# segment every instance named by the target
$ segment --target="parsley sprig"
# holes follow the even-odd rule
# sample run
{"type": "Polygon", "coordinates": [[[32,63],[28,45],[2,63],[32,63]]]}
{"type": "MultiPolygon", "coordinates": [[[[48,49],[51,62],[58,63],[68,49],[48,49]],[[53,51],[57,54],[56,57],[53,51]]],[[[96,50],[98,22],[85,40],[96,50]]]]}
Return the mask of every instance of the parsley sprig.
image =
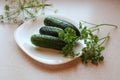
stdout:
{"type": "Polygon", "coordinates": [[[89,23],[84,21],[84,23],[86,23],[91,25],[94,27],[90,27],[90,28],[86,26],[82,26],[84,25],[80,22],[79,27],[80,32],[80,36],[77,36],[75,31],[74,30],[70,28],[66,28],[65,30],[59,32],[59,38],[66,42],[68,44],[66,44],[64,48],[63,46],[62,53],[63,55],[64,53],[64,56],[74,57],[78,55],[78,53],[74,53],[73,48],[78,40],[83,40],[84,42],[85,45],[86,43],[86,48],[85,46],[82,50],[82,55],[80,57],[82,62],[86,64],[89,63],[95,64],[96,65],[100,63],[100,62],[104,60],[104,56],[100,53],[105,49],[104,44],[110,37],[108,32],[107,36],[103,37],[104,38],[99,38],[99,36],[93,33],[96,31],[101,29],[99,28],[102,26],[112,26],[116,28],[117,28],[117,26],[112,24],[95,24],[89,23]]]}
{"type": "Polygon", "coordinates": [[[73,48],[75,44],[79,37],[77,36],[75,31],[73,29],[69,28],[65,28],[65,29],[60,31],[59,34],[59,38],[62,39],[65,43],[66,41],[66,44],[64,48],[63,46],[62,53],[63,54],[65,55],[63,56],[69,56],[74,57],[77,55],[73,52],[73,48]]]}

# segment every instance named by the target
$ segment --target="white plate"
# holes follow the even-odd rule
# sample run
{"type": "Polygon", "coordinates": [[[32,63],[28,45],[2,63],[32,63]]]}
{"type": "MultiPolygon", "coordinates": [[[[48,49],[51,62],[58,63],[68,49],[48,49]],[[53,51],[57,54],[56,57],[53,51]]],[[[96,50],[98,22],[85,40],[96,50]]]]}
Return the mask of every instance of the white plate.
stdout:
{"type": "MultiPolygon", "coordinates": [[[[39,48],[33,45],[30,40],[31,36],[32,35],[38,33],[39,33],[40,26],[41,28],[44,24],[43,21],[46,16],[40,16],[37,20],[33,21],[34,20],[31,20],[23,24],[19,27],[16,30],[14,34],[15,40],[19,47],[29,56],[35,60],[39,62],[51,65],[63,64],[64,63],[69,62],[75,59],[75,58],[64,57],[63,54],[60,54],[60,51],[55,50],[51,49],[43,48],[39,48]]],[[[81,52],[81,49],[86,46],[84,45],[83,41],[79,41],[79,47],[76,47],[75,51],[77,51],[81,52]]],[[[66,18],[59,16],[54,16],[65,20],[66,20],[70,22],[72,22],[72,21],[66,18]]],[[[80,53],[79,57],[81,55],[80,53]]]]}

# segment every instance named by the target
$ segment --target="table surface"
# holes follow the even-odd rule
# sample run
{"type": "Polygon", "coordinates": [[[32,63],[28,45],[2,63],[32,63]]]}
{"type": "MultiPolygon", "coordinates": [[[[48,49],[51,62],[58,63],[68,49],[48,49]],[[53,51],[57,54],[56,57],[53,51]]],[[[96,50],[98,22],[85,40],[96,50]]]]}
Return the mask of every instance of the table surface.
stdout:
{"type": "MultiPolygon", "coordinates": [[[[77,59],[69,63],[63,65],[59,65],[53,66],[40,63],[36,61],[35,61],[29,57],[19,48],[14,39],[14,32],[18,27],[17,25],[13,24],[0,24],[0,72],[0,80],[120,80],[120,68],[119,70],[120,64],[120,50],[119,52],[120,46],[120,27],[116,30],[108,27],[104,29],[101,29],[101,36],[106,35],[106,31],[110,31],[110,35],[111,37],[109,41],[106,46],[106,49],[101,53],[105,56],[104,62],[96,66],[90,64],[86,65],[83,64],[77,59]]],[[[58,9],[58,15],[61,15],[79,22],[80,20],[84,20],[89,22],[98,23],[108,23],[115,24],[119,26],[120,26],[120,0],[49,0],[49,2],[54,4],[54,6],[48,9],[52,10],[53,9],[58,9]]],[[[2,12],[3,8],[3,4],[5,4],[5,2],[1,0],[0,3],[0,12],[2,12]]],[[[54,14],[49,11],[49,12],[45,14],[54,14]]]]}

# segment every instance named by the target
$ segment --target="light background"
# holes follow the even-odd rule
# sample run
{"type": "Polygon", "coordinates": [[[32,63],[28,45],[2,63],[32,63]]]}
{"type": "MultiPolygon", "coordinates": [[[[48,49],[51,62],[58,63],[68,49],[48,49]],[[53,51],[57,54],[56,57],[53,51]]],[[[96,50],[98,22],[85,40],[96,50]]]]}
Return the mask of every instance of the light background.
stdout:
{"type": "MultiPolygon", "coordinates": [[[[112,28],[106,27],[108,28],[102,28],[100,36],[106,35],[106,31],[110,31],[111,38],[106,46],[106,49],[101,53],[103,54],[105,58],[104,63],[102,63],[98,66],[90,65],[85,65],[83,64],[77,59],[69,63],[62,65],[56,66],[52,66],[39,63],[35,61],[29,57],[19,48],[15,42],[14,37],[14,33],[15,29],[19,26],[13,24],[9,25],[10,24],[0,24],[0,80],[120,80],[120,68],[119,70],[120,64],[120,28],[118,29],[116,30],[112,28]]],[[[54,14],[48,10],[58,9],[58,11],[57,15],[61,15],[71,19],[77,22],[81,21],[79,20],[84,20],[89,22],[98,23],[109,23],[118,25],[120,27],[120,0],[50,0],[47,2],[55,4],[52,8],[48,8],[46,14],[54,14]]],[[[3,6],[5,3],[4,1],[0,0],[0,12],[4,11],[3,10],[3,6]]]]}

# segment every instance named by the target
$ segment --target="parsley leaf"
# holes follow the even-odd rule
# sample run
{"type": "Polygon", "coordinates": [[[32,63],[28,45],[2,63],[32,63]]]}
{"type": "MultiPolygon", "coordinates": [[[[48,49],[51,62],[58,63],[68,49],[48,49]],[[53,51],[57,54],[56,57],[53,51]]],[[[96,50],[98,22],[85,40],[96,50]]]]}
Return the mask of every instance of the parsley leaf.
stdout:
{"type": "Polygon", "coordinates": [[[68,44],[64,45],[66,46],[62,48],[62,54],[64,54],[64,56],[76,57],[75,56],[77,55],[73,52],[73,48],[76,42],[79,38],[76,34],[76,33],[73,29],[66,27],[68,28],[66,28],[63,30],[59,32],[59,38],[68,44]]]}
{"type": "Polygon", "coordinates": [[[116,28],[117,28],[116,25],[110,24],[96,24],[88,23],[95,26],[92,26],[94,27],[89,28],[86,26],[83,27],[83,25],[80,21],[79,27],[80,33],[82,35],[78,36],[77,36],[75,31],[72,29],[68,27],[63,30],[59,32],[59,38],[65,42],[66,42],[65,48],[64,46],[62,49],[62,54],[64,54],[64,56],[74,57],[78,55],[79,54],[74,53],[73,48],[74,47],[76,42],[79,40],[83,40],[86,45],[87,46],[83,48],[82,51],[82,55],[80,57],[83,63],[88,64],[86,63],[91,63],[96,65],[100,63],[100,62],[104,60],[104,56],[100,53],[106,48],[103,45],[109,38],[110,37],[109,34],[106,36],[102,38],[99,38],[99,36],[93,33],[98,30],[99,30],[100,26],[106,25],[107,26],[112,26],[116,28]]]}

